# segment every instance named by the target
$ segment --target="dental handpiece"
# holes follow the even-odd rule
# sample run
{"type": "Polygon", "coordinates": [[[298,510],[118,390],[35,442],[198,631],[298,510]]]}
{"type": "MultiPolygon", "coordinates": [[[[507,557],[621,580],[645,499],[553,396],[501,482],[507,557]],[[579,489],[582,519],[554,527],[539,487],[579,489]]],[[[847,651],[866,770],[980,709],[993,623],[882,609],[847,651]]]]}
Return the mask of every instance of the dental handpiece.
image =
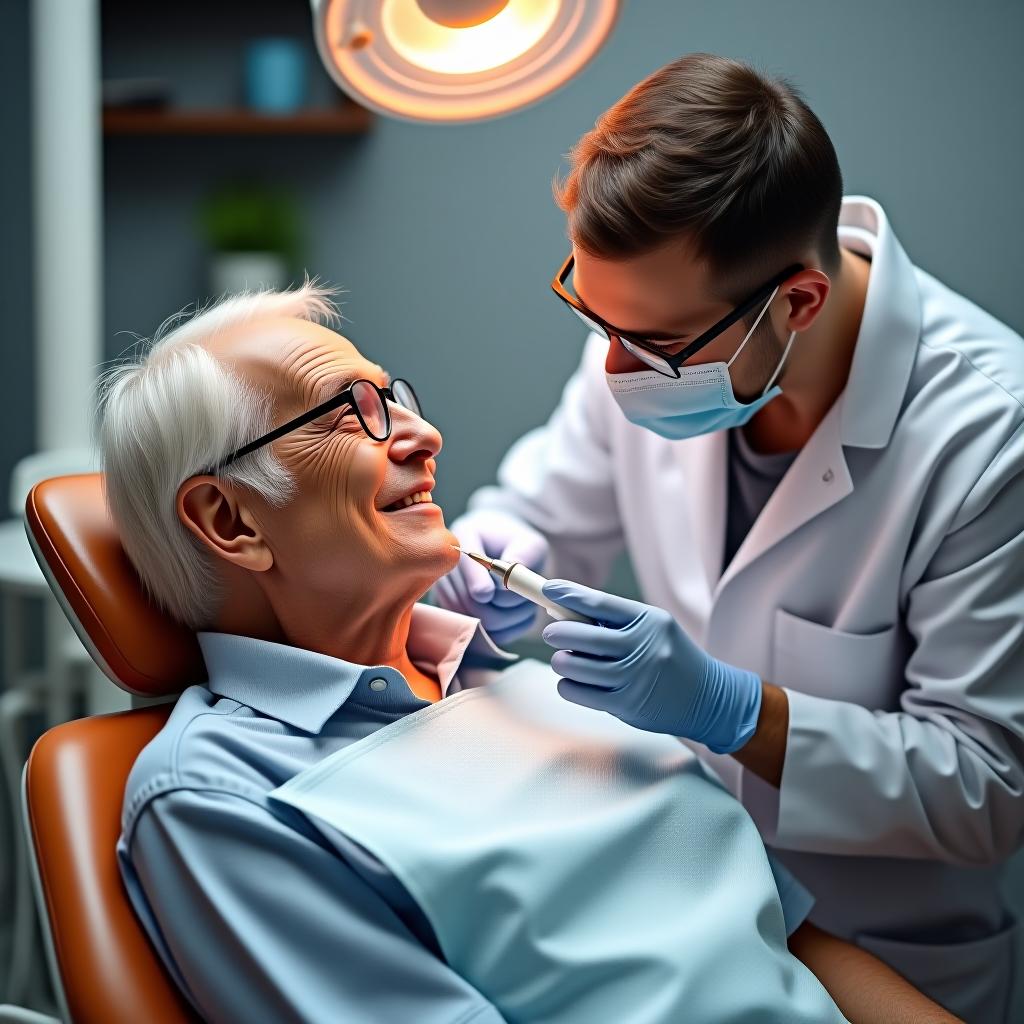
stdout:
{"type": "Polygon", "coordinates": [[[542,589],[547,580],[521,563],[507,562],[463,549],[456,545],[451,545],[463,554],[472,559],[500,579],[505,588],[544,608],[553,619],[596,624],[596,621],[562,606],[544,595],[542,589]]]}

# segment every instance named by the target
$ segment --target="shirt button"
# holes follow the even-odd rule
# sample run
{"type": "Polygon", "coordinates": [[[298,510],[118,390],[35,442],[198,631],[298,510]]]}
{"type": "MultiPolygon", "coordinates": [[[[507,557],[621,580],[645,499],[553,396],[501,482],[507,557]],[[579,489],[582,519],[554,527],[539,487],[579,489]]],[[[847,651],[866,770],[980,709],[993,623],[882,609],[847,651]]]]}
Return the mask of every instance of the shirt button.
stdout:
{"type": "Polygon", "coordinates": [[[383,691],[388,687],[388,683],[386,679],[382,678],[374,678],[369,683],[370,689],[376,691],[383,691]]]}
{"type": "Polygon", "coordinates": [[[834,473],[832,468],[828,468],[825,473],[822,474],[822,480],[826,483],[830,483],[834,478],[834,473]]]}

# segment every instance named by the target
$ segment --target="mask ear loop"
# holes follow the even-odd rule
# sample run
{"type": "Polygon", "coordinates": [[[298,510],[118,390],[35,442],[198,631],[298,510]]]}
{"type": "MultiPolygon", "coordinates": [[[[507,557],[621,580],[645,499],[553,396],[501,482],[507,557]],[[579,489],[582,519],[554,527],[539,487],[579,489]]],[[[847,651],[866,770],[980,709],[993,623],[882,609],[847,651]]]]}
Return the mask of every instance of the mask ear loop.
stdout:
{"type": "Polygon", "coordinates": [[[776,286],[756,319],[747,334],[734,354],[726,364],[726,368],[731,368],[732,363],[736,360],[745,347],[755,331],[758,325],[770,306],[780,287],[776,286]]]}
{"type": "Polygon", "coordinates": [[[779,375],[785,363],[797,332],[792,331],[779,363],[775,371],[762,392],[762,396],[769,390],[779,375]]]}

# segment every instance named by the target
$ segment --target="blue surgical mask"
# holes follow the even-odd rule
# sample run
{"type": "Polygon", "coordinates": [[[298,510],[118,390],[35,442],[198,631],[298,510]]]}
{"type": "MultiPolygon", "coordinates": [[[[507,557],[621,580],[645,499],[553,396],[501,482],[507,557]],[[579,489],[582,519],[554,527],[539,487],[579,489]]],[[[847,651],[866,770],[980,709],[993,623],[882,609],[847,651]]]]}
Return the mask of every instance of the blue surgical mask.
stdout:
{"type": "Polygon", "coordinates": [[[679,367],[679,378],[671,378],[652,370],[620,374],[606,374],[608,385],[617,403],[630,421],[668,439],[678,440],[744,425],[771,400],[781,393],[781,387],[773,385],[782,370],[796,334],[792,332],[778,365],[759,397],[745,405],[735,397],[729,370],[749,341],[776,294],[776,288],[730,361],[679,367]]]}

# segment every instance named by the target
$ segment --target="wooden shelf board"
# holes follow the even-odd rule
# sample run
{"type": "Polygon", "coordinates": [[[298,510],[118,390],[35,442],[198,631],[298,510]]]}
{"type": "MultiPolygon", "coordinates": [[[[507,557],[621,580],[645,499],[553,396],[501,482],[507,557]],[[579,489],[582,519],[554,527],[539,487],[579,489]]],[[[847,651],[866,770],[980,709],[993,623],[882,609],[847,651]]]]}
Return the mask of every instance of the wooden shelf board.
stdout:
{"type": "Polygon", "coordinates": [[[243,109],[197,110],[158,109],[154,110],[105,108],[103,112],[103,131],[105,135],[193,136],[206,135],[335,135],[360,134],[369,130],[373,119],[371,112],[353,102],[333,108],[310,109],[279,116],[257,113],[243,109]]]}

